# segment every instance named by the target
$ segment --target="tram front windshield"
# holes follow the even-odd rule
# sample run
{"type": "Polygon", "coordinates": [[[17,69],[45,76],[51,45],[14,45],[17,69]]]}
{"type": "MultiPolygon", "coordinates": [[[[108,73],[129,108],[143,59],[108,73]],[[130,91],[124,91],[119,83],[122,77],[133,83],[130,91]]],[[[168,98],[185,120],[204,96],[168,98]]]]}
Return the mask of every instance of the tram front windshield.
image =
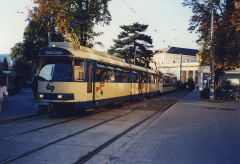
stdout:
{"type": "Polygon", "coordinates": [[[67,82],[72,81],[72,64],[70,63],[63,63],[59,62],[57,63],[49,63],[44,65],[41,70],[39,74],[39,80],[44,81],[58,81],[67,82]]]}

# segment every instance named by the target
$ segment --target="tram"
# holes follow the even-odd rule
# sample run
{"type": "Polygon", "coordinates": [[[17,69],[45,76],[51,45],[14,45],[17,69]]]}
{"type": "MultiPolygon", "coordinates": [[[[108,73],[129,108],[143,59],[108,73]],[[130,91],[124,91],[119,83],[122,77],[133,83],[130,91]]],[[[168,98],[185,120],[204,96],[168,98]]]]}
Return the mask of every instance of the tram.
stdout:
{"type": "Polygon", "coordinates": [[[79,46],[66,42],[52,42],[49,47],[41,50],[39,56],[40,55],[38,73],[38,102],[47,102],[50,111],[55,111],[62,107],[66,110],[72,108],[82,110],[91,110],[99,106],[132,99],[137,99],[142,97],[171,91],[176,89],[176,81],[172,80],[175,77],[165,74],[160,74],[159,72],[149,69],[126,63],[124,59],[93,50],[85,47],[79,46]]]}

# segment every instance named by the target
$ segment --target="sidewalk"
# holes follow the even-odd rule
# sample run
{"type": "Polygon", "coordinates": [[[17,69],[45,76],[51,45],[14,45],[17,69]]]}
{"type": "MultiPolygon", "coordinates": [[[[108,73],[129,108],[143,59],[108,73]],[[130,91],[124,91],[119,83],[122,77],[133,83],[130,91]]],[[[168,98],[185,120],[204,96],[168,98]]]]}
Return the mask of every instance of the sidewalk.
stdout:
{"type": "Polygon", "coordinates": [[[143,134],[135,141],[126,149],[118,150],[116,154],[111,150],[105,152],[112,152],[116,158],[110,163],[123,163],[127,164],[140,163],[157,164],[161,163],[186,164],[219,164],[240,163],[240,102],[230,103],[212,103],[207,100],[200,99],[198,91],[191,93],[182,100],[173,106],[156,120],[152,123],[150,127],[144,130],[143,134]]]}
{"type": "Polygon", "coordinates": [[[0,122],[4,120],[6,120],[14,118],[19,117],[36,114],[37,112],[37,104],[33,102],[35,102],[31,88],[23,88],[21,92],[18,94],[13,96],[9,96],[10,102],[7,102],[6,97],[5,99],[2,107],[2,111],[0,113],[0,122]]]}

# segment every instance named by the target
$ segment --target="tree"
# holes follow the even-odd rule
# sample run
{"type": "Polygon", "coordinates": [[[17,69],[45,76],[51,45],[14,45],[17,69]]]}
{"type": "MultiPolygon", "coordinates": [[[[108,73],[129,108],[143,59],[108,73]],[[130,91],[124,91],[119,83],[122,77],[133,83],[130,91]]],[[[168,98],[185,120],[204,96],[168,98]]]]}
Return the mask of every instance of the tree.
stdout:
{"type": "Polygon", "coordinates": [[[8,71],[8,62],[6,57],[4,57],[3,64],[3,69],[4,71],[8,71]]]}
{"type": "Polygon", "coordinates": [[[240,14],[238,10],[234,10],[234,5],[237,0],[215,0],[211,1],[201,0],[184,0],[183,5],[192,8],[193,15],[190,20],[190,24],[189,31],[198,33],[199,37],[197,42],[202,46],[202,50],[199,54],[202,59],[202,64],[209,64],[210,56],[210,50],[211,14],[212,8],[214,11],[214,46],[213,44],[214,50],[215,60],[217,69],[223,69],[223,70],[236,68],[240,66],[240,56],[239,52],[240,48],[240,29],[239,22],[240,14]]]}
{"type": "Polygon", "coordinates": [[[101,33],[94,32],[94,25],[101,24],[108,24],[111,20],[111,16],[108,10],[108,4],[111,0],[67,0],[69,1],[61,0],[35,0],[36,7],[31,11],[29,16],[30,20],[34,20],[38,22],[39,20],[43,20],[45,22],[51,22],[51,18],[54,20],[53,25],[48,27],[54,29],[64,36],[66,40],[72,41],[79,44],[83,46],[92,47],[94,43],[94,37],[103,34],[101,33]]]}
{"type": "Polygon", "coordinates": [[[27,60],[25,55],[24,54],[25,49],[24,48],[24,43],[17,43],[12,49],[11,54],[11,58],[14,59],[13,71],[15,71],[17,78],[18,76],[19,83],[29,81],[27,80],[31,80],[31,72],[32,74],[31,62],[27,60]]]}
{"type": "Polygon", "coordinates": [[[151,50],[148,49],[152,47],[152,38],[149,36],[144,34],[148,27],[148,25],[141,24],[137,23],[135,23],[131,25],[124,25],[119,27],[123,30],[118,36],[118,39],[114,40],[114,46],[113,46],[107,51],[111,54],[112,54],[116,53],[119,57],[123,58],[129,63],[134,63],[134,54],[136,54],[136,65],[142,66],[150,68],[149,64],[151,61],[153,54],[151,50]]]}

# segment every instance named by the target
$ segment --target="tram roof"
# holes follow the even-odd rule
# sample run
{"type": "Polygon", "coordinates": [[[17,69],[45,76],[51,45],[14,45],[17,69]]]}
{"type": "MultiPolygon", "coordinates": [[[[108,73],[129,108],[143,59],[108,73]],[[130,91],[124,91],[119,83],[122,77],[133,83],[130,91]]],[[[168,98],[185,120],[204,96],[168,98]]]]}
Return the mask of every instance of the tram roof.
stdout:
{"type": "Polygon", "coordinates": [[[80,58],[96,60],[100,62],[108,63],[110,64],[117,65],[128,68],[133,68],[133,69],[147,72],[156,74],[156,71],[142,67],[126,63],[124,59],[114,56],[106,54],[102,52],[97,51],[86,47],[81,46],[68,42],[51,42],[50,45],[50,47],[62,48],[70,52],[72,57],[80,58]]]}

